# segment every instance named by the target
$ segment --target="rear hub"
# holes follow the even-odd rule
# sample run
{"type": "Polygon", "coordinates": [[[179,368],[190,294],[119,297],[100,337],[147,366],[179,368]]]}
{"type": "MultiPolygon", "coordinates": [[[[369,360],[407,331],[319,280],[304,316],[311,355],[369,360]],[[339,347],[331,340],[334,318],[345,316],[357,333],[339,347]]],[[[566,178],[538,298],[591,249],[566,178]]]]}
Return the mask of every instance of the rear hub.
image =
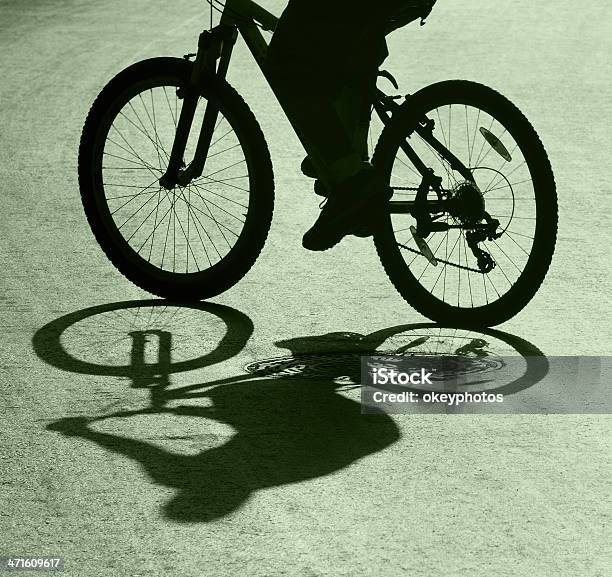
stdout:
{"type": "Polygon", "coordinates": [[[447,205],[449,214],[463,223],[470,224],[476,223],[485,218],[485,204],[483,195],[477,185],[473,182],[467,180],[458,183],[451,189],[447,205]]]}

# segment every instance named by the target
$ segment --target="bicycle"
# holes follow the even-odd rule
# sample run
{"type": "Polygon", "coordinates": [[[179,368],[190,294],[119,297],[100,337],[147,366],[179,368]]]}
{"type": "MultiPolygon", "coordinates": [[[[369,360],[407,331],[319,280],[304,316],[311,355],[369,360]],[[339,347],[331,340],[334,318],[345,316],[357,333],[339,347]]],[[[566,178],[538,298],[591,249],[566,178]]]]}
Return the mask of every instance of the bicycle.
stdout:
{"type": "MultiPolygon", "coordinates": [[[[252,0],[227,0],[221,9],[219,0],[209,0],[221,13],[220,24],[200,33],[197,53],[180,58],[162,57],[141,61],[123,70],[106,85],[93,104],[84,125],[79,152],[79,184],[86,215],[97,241],[115,267],[132,282],[151,293],[170,299],[197,300],[216,296],[238,282],[251,268],[263,247],[271,224],[274,201],[274,176],[266,140],[252,111],[226,80],[233,47],[240,33],[266,79],[266,41],[261,31],[273,31],[278,19],[252,0]]],[[[483,85],[462,79],[438,82],[405,97],[377,90],[371,106],[385,125],[370,160],[388,182],[394,194],[386,203],[385,215],[373,238],[384,270],[402,297],[423,315],[435,321],[453,324],[490,326],[504,322],[522,310],[538,290],[551,263],[557,232],[557,199],[552,168],[539,137],[525,116],[506,97],[483,85]]],[[[436,2],[430,1],[425,12],[418,2],[389,23],[389,31],[424,17],[436,2]]],[[[324,175],[317,151],[287,114],[309,157],[324,175]]],[[[379,72],[398,90],[398,84],[389,72],[379,72]]],[[[288,103],[279,102],[287,113],[288,103]]]]}

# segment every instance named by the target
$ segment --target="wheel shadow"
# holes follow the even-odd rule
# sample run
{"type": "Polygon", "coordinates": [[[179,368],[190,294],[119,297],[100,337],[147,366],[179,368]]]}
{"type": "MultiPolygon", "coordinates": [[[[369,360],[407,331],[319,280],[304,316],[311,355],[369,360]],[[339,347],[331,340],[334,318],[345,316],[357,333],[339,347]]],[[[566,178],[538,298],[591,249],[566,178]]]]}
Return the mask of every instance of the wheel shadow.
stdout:
{"type": "MultiPolygon", "coordinates": [[[[33,349],[43,361],[62,370],[84,374],[127,377],[132,387],[149,389],[150,403],[145,407],[102,410],[100,415],[62,418],[48,425],[49,430],[91,441],[107,450],[139,462],[154,483],[176,489],[175,495],[163,506],[163,516],[177,522],[211,522],[237,510],[258,491],[328,475],[389,447],[400,439],[399,427],[389,415],[362,415],[360,402],[346,393],[356,386],[360,355],[379,350],[388,342],[394,348],[414,349],[430,339],[423,331],[435,334],[443,328],[432,324],[404,325],[365,335],[345,332],[295,338],[275,343],[292,354],[249,364],[244,374],[182,386],[173,385],[170,378],[173,373],[202,369],[230,359],[242,351],[254,331],[250,318],[235,309],[215,304],[184,304],[161,301],[134,301],[93,307],[66,315],[41,328],[33,338],[33,349]],[[166,415],[170,414],[213,421],[232,427],[235,432],[224,444],[187,456],[146,441],[103,431],[95,423],[109,419],[126,419],[140,415],[166,415]],[[117,364],[117,349],[93,363],[67,349],[82,342],[82,334],[73,330],[80,322],[90,333],[115,323],[117,330],[113,342],[122,342],[130,350],[125,365],[117,364]],[[192,354],[182,350],[175,334],[182,330],[187,343],[198,340],[185,326],[205,332],[216,325],[218,345],[199,357],[174,359],[175,354],[192,354]],[[198,317],[191,324],[180,317],[184,313],[192,316],[207,315],[209,326],[198,317]],[[155,340],[156,362],[148,362],[146,352],[155,340]],[[120,320],[125,313],[132,315],[128,323],[120,320]]],[[[518,338],[499,331],[471,332],[459,346],[487,355],[493,333],[505,343],[518,338]]],[[[544,378],[541,370],[524,376],[511,386],[523,388],[544,378]]],[[[521,338],[514,343],[521,352],[542,353],[521,338]]],[[[94,338],[94,346],[87,349],[91,356],[102,356],[94,338]]]]}

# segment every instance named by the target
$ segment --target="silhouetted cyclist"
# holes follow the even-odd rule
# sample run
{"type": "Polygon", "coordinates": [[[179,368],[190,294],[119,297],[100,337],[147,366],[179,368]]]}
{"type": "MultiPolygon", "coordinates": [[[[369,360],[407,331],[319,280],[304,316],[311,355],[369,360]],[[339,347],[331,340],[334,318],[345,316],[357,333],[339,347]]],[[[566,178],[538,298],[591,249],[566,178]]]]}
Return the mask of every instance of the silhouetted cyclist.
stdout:
{"type": "MultiPolygon", "coordinates": [[[[312,250],[325,250],[332,247],[348,234],[370,236],[377,220],[377,207],[381,206],[387,184],[368,161],[367,138],[372,98],[379,66],[386,56],[385,34],[429,13],[436,0],[290,0],[278,23],[269,48],[268,65],[276,89],[283,100],[291,104],[291,111],[305,137],[317,147],[321,159],[328,169],[327,179],[332,185],[327,192],[328,198],[318,219],[303,237],[303,247],[312,250]]],[[[313,162],[307,157],[301,165],[306,176],[318,177],[313,162]]],[[[386,190],[387,199],[392,191],[386,190]]]]}

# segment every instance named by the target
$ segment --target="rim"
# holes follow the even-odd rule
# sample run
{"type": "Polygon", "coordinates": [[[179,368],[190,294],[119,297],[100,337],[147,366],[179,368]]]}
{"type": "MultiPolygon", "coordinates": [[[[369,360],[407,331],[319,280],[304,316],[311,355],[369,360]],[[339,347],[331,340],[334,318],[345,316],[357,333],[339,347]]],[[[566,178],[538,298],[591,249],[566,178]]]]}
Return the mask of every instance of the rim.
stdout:
{"type": "MultiPolygon", "coordinates": [[[[500,222],[497,232],[504,232],[500,238],[492,241],[486,240],[478,244],[496,261],[493,270],[486,273],[480,272],[476,257],[468,245],[465,230],[459,229],[431,233],[426,239],[427,245],[438,262],[437,266],[424,256],[411,231],[411,226],[416,226],[416,221],[412,216],[404,214],[391,214],[390,219],[395,243],[400,257],[418,282],[426,291],[440,301],[454,308],[473,309],[484,307],[500,300],[514,287],[527,268],[536,238],[537,204],[532,172],[523,151],[525,146],[510,131],[507,124],[496,118],[482,107],[464,103],[452,103],[431,108],[425,115],[435,122],[434,135],[442,143],[470,169],[483,196],[486,211],[500,222]]],[[[422,178],[399,147],[390,168],[390,183],[394,191],[391,201],[413,201],[422,178]]],[[[464,179],[426,142],[416,134],[409,140],[418,156],[442,178],[442,190],[451,195],[458,195],[464,179]]],[[[446,213],[437,217],[438,222],[460,224],[461,220],[446,213]]],[[[428,200],[438,199],[434,190],[428,193],[428,200]]]]}

